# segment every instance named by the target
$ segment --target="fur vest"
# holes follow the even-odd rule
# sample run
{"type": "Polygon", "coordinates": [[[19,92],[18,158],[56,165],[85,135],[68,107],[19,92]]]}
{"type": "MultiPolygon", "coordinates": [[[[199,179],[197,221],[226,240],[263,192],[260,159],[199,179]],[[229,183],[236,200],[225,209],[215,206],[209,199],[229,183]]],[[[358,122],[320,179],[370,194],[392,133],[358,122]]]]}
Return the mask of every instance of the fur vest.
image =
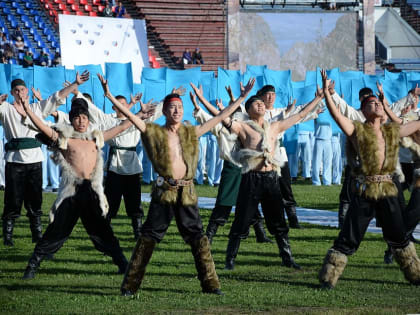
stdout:
{"type": "Polygon", "coordinates": [[[269,142],[270,124],[265,120],[262,127],[252,120],[244,121],[247,124],[260,134],[262,138],[261,144],[259,150],[256,150],[244,148],[232,153],[233,158],[238,161],[239,164],[242,165],[242,172],[243,174],[253,170],[257,167],[263,163],[268,166],[270,164],[280,177],[281,175],[281,168],[284,164],[285,161],[280,161],[280,144],[278,138],[275,142],[274,148],[271,147],[269,142]]]}
{"type": "Polygon", "coordinates": [[[363,194],[367,198],[377,200],[386,197],[397,196],[397,189],[393,181],[375,182],[364,181],[364,176],[383,175],[392,175],[395,171],[398,159],[399,145],[399,125],[395,123],[384,124],[381,127],[385,142],[385,158],[382,169],[377,157],[378,146],[376,136],[372,127],[366,123],[354,122],[356,134],[357,148],[357,153],[360,163],[360,167],[354,171],[359,172],[357,178],[359,185],[359,195],[363,194]]]}
{"type": "MultiPolygon", "coordinates": [[[[173,178],[169,150],[167,130],[163,127],[156,124],[148,123],[145,132],[141,134],[143,144],[155,170],[160,176],[168,179],[173,178]]],[[[183,180],[192,180],[195,175],[198,161],[199,153],[198,139],[195,130],[195,126],[189,126],[181,125],[178,132],[184,162],[186,166],[186,173],[183,180]]],[[[158,186],[154,183],[152,189],[152,199],[164,204],[176,204],[178,197],[178,190],[165,189],[158,186]]],[[[197,204],[197,195],[193,182],[191,185],[183,187],[181,199],[182,205],[188,206],[197,204]]]]}
{"type": "Polygon", "coordinates": [[[97,130],[89,131],[84,133],[80,133],[74,130],[73,126],[66,124],[59,124],[55,128],[59,135],[56,146],[52,148],[54,152],[51,157],[55,164],[61,166],[62,174],[57,198],[52,207],[50,214],[50,221],[54,221],[54,215],[57,210],[64,199],[71,197],[75,194],[75,190],[77,185],[82,183],[84,179],[78,178],[71,165],[67,162],[62,153],[62,150],[67,150],[68,140],[70,138],[75,138],[95,141],[98,152],[97,155],[96,165],[91,178],[91,184],[94,191],[98,194],[101,210],[104,217],[107,215],[109,206],[103,189],[103,161],[101,148],[104,146],[103,132],[97,130]]]}

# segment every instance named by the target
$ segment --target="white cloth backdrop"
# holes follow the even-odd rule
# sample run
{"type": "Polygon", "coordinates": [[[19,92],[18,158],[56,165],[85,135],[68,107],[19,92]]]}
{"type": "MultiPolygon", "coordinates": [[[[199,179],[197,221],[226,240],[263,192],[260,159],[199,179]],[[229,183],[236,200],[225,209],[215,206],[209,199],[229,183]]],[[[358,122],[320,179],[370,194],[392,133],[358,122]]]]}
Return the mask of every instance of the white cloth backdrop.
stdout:
{"type": "Polygon", "coordinates": [[[140,20],[98,17],[93,17],[70,15],[59,15],[59,28],[62,65],[69,69],[73,69],[75,65],[100,64],[104,71],[104,62],[110,62],[125,63],[132,62],[133,83],[140,83],[141,71],[144,66],[149,67],[147,39],[145,21],[140,20]]]}

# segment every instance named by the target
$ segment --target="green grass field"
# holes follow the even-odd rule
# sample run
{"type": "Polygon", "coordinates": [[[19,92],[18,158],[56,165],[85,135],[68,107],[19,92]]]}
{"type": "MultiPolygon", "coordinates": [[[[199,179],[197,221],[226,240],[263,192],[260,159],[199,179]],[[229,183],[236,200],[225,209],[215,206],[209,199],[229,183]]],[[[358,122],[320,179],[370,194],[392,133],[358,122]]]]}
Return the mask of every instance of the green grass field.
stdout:
{"type": "MultiPolygon", "coordinates": [[[[368,233],[358,252],[349,259],[349,263],[335,289],[331,291],[323,291],[318,288],[317,274],[320,268],[325,254],[338,233],[338,229],[304,224],[304,230],[290,230],[291,245],[296,260],[303,268],[300,272],[282,267],[276,244],[257,244],[252,230],[248,239],[242,242],[233,272],[223,271],[227,240],[230,224],[220,228],[214,240],[212,251],[225,296],[206,295],[201,292],[189,246],[183,243],[173,221],[165,238],[156,248],[149,265],[141,288],[135,298],[120,297],[119,289],[122,279],[110,258],[102,255],[94,249],[82,225],[78,223],[69,239],[51,261],[44,261],[35,279],[24,282],[21,277],[34,247],[31,242],[28,219],[23,215],[17,222],[14,235],[15,243],[14,248],[5,248],[1,242],[0,249],[0,314],[135,314],[154,313],[211,314],[295,313],[310,314],[403,314],[420,312],[420,288],[406,282],[397,265],[384,265],[383,254],[386,246],[380,235],[368,233]]],[[[295,196],[300,206],[322,209],[337,210],[340,186],[316,187],[300,182],[294,188],[295,196]]],[[[112,224],[121,244],[128,259],[134,244],[130,222],[122,205],[119,214],[112,224]]],[[[56,195],[46,193],[44,200],[44,229],[48,219],[48,210],[56,195]]],[[[198,186],[199,196],[215,196],[218,188],[198,186]]],[[[211,211],[201,210],[204,226],[206,226],[211,211]]],[[[149,191],[150,187],[145,186],[143,192],[149,191]]]]}

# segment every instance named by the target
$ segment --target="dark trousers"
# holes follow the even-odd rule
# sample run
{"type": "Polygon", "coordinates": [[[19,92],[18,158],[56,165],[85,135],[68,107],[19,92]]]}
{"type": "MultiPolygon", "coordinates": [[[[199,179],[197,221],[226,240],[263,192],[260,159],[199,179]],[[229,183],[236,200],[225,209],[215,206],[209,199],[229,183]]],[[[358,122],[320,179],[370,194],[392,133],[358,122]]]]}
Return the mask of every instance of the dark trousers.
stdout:
{"type": "Polygon", "coordinates": [[[288,227],[284,215],[284,210],[283,197],[280,190],[279,177],[276,172],[258,172],[252,171],[242,175],[242,177],[235,213],[235,217],[230,231],[229,238],[247,238],[249,227],[258,209],[259,202],[261,204],[268,231],[273,235],[283,236],[288,234],[288,227]]]}
{"type": "Polygon", "coordinates": [[[401,169],[404,175],[405,179],[405,181],[402,185],[403,190],[408,189],[410,189],[409,188],[413,181],[413,174],[416,167],[415,163],[400,163],[401,165],[401,169]]]}
{"type": "Polygon", "coordinates": [[[404,220],[408,236],[409,235],[411,235],[416,227],[420,220],[420,188],[414,188],[411,194],[411,196],[408,204],[404,212],[403,213],[404,220]]]}
{"type": "Polygon", "coordinates": [[[178,189],[178,200],[176,204],[170,205],[160,203],[156,200],[152,199],[151,201],[147,218],[142,227],[141,234],[144,237],[150,238],[158,242],[162,240],[166,232],[173,217],[175,216],[176,224],[181,235],[185,242],[189,244],[193,241],[200,238],[204,235],[201,219],[197,205],[191,206],[183,206],[180,201],[181,199],[182,187],[178,189]]]}
{"type": "Polygon", "coordinates": [[[351,185],[352,179],[351,172],[351,168],[348,164],[347,166],[346,164],[344,172],[344,176],[342,188],[339,196],[340,202],[341,203],[345,203],[349,204],[351,201],[351,185]]]}
{"type": "Polygon", "coordinates": [[[70,235],[79,217],[96,249],[112,257],[119,257],[123,254],[118,240],[115,236],[109,222],[102,215],[98,195],[93,189],[89,180],[84,180],[82,184],[76,186],[76,193],[71,197],[64,199],[56,211],[53,222],[49,224],[41,239],[35,247],[34,254],[42,257],[46,255],[55,253],[59,250],[70,235]]]}
{"type": "Polygon", "coordinates": [[[287,208],[294,207],[298,206],[294,198],[293,191],[292,193],[291,181],[290,168],[289,170],[288,162],[286,162],[284,166],[281,169],[281,177],[279,177],[279,181],[281,193],[283,197],[283,201],[284,205],[287,208]]]}
{"type": "Polygon", "coordinates": [[[362,240],[370,222],[375,216],[382,228],[384,240],[392,247],[397,248],[402,248],[408,245],[409,240],[407,235],[402,212],[400,208],[398,197],[387,197],[376,201],[367,199],[356,194],[353,194],[350,206],[344,221],[343,227],[334,243],[333,248],[347,255],[353,254],[358,248],[362,240]]]}
{"type": "Polygon", "coordinates": [[[140,174],[126,175],[121,175],[108,170],[105,182],[105,192],[109,205],[108,218],[112,219],[116,216],[119,209],[122,196],[124,200],[126,212],[128,216],[134,218],[143,217],[144,215],[141,205],[141,185],[140,174]]]}
{"type": "Polygon", "coordinates": [[[21,213],[22,203],[27,211],[27,215],[29,218],[40,217],[42,214],[41,203],[42,205],[42,162],[26,164],[7,162],[5,166],[5,183],[4,208],[2,218],[4,220],[17,219],[21,213]]]}

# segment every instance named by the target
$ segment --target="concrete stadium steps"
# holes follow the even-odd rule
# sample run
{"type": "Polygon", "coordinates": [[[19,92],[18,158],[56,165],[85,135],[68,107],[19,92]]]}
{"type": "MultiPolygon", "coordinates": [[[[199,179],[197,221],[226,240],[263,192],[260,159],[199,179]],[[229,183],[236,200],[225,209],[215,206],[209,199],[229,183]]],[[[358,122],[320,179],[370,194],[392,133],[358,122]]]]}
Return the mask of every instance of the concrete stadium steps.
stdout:
{"type": "Polygon", "coordinates": [[[122,3],[127,7],[126,2],[134,6],[135,10],[131,15],[141,17],[146,20],[149,40],[153,37],[153,45],[160,55],[164,54],[171,57],[174,64],[169,67],[180,70],[183,66],[180,60],[185,49],[188,48],[192,53],[196,47],[200,47],[206,67],[216,72],[218,66],[227,67],[226,58],[225,38],[226,36],[226,21],[225,4],[223,0],[159,0],[155,1],[147,0],[127,0],[122,3]],[[214,46],[217,49],[206,49],[214,46]]]}
{"type": "MultiPolygon", "coordinates": [[[[401,16],[416,32],[420,34],[420,11],[414,9],[413,4],[411,4],[407,3],[407,0],[402,0],[401,2],[400,13],[401,11],[401,16]]],[[[420,5],[420,0],[419,3],[420,5]]]]}

